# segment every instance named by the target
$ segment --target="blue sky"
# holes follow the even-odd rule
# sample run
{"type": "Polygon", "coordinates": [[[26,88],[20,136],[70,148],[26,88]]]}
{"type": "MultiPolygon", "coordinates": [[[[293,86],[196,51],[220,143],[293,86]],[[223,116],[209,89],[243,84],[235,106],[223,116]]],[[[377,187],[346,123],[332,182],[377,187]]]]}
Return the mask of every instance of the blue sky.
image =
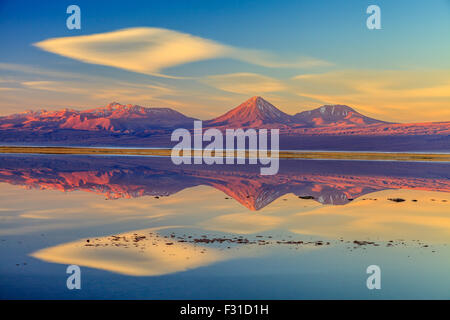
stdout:
{"type": "MultiPolygon", "coordinates": [[[[62,107],[87,108],[104,105],[111,101],[149,106],[168,106],[190,115],[205,118],[222,113],[253,95],[261,95],[286,112],[293,113],[330,103],[348,104],[369,115],[396,121],[428,121],[450,119],[450,77],[450,0],[416,1],[130,1],[4,1],[0,3],[0,33],[4,46],[0,53],[0,94],[5,97],[0,103],[0,114],[38,108],[57,109],[62,107]],[[183,62],[169,62],[140,71],[138,59],[134,67],[123,67],[123,63],[110,63],[100,59],[104,48],[89,46],[89,52],[80,52],[75,58],[61,51],[68,42],[57,42],[44,48],[35,45],[49,39],[72,39],[78,36],[100,34],[137,27],[169,31],[156,36],[174,38],[181,42],[193,35],[201,45],[211,40],[220,52],[204,58],[210,48],[183,62]],[[81,9],[81,30],[67,30],[66,25],[66,7],[76,3],[81,9]],[[367,30],[366,25],[366,9],[371,3],[381,7],[381,30],[367,30]]],[[[142,31],[135,42],[125,44],[114,38],[112,43],[101,44],[117,50],[131,50],[124,59],[137,59],[131,52],[152,37],[151,33],[142,31]]],[[[183,48],[175,61],[183,60],[183,48]]]]}

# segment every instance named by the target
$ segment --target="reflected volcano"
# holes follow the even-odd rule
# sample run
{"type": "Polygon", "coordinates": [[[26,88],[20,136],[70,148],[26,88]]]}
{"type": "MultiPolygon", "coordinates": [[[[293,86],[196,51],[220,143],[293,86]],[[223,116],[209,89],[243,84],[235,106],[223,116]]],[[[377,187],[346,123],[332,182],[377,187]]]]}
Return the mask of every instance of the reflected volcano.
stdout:
{"type": "Polygon", "coordinates": [[[80,190],[104,195],[107,199],[132,198],[147,196],[169,196],[187,188],[203,185],[218,189],[250,210],[260,210],[281,196],[292,193],[297,196],[314,199],[322,204],[335,205],[344,205],[351,201],[368,193],[389,189],[405,189],[450,192],[450,163],[442,163],[366,161],[296,160],[280,160],[280,170],[276,176],[260,176],[258,166],[242,165],[173,165],[169,158],[159,157],[64,156],[41,156],[2,155],[0,159],[0,182],[23,186],[27,188],[58,190],[65,192],[80,190]]]}

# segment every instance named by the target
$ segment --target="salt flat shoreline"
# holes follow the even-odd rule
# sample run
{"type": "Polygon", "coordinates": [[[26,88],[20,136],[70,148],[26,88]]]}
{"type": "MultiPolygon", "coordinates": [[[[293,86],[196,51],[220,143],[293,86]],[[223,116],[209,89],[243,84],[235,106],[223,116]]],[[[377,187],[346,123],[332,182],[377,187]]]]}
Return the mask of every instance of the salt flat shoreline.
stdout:
{"type": "MultiPolygon", "coordinates": [[[[398,152],[399,153],[367,152],[347,152],[325,151],[291,151],[280,151],[278,157],[281,159],[319,159],[342,160],[376,160],[399,161],[429,161],[450,162],[450,154],[398,152]]],[[[135,148],[126,148],[122,149],[118,148],[105,148],[101,147],[97,148],[89,147],[31,147],[9,146],[0,146],[0,153],[21,154],[53,154],[76,155],[125,155],[148,156],[170,156],[172,151],[170,148],[151,149],[135,148]]],[[[251,156],[249,151],[244,151],[247,158],[251,156]]]]}

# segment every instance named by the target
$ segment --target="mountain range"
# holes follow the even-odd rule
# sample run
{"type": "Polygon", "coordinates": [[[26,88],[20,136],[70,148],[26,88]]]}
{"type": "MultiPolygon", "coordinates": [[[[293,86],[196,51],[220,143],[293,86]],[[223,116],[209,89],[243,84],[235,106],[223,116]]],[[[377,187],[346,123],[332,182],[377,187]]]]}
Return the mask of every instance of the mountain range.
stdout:
{"type": "Polygon", "coordinates": [[[4,117],[0,117],[0,129],[5,130],[9,129],[39,131],[63,129],[67,129],[93,131],[104,131],[128,133],[133,132],[143,131],[156,128],[170,128],[191,124],[195,119],[186,116],[170,108],[147,108],[135,105],[122,105],[113,101],[105,107],[81,111],[70,109],[66,109],[58,111],[48,111],[44,110],[34,111],[29,111],[4,117]]]}
{"type": "Polygon", "coordinates": [[[294,115],[290,115],[283,112],[261,97],[256,96],[249,99],[237,107],[222,115],[206,122],[207,126],[234,128],[240,127],[245,128],[247,127],[254,128],[266,127],[287,129],[293,130],[301,128],[307,128],[344,127],[349,127],[366,126],[374,124],[389,124],[387,122],[370,118],[363,115],[348,106],[342,105],[325,105],[317,109],[301,112],[294,115]]]}
{"type": "MultiPolygon", "coordinates": [[[[368,117],[345,105],[325,105],[315,109],[290,115],[282,111],[261,97],[255,96],[224,114],[212,119],[203,121],[203,128],[217,128],[222,130],[228,128],[280,128],[280,144],[283,149],[303,149],[387,151],[450,151],[450,122],[400,123],[393,123],[368,117]]],[[[104,107],[80,111],[69,109],[54,111],[31,111],[0,117],[0,143],[7,144],[87,145],[142,146],[171,147],[170,134],[176,128],[192,129],[194,119],[170,108],[150,108],[133,105],[124,105],[114,102],[104,107]]]]}

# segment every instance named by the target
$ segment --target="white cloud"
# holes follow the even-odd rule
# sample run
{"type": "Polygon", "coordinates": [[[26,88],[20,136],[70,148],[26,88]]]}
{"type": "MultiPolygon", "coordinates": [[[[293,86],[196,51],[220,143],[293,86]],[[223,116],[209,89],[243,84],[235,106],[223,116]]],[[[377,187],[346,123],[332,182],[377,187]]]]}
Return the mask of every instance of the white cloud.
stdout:
{"type": "Polygon", "coordinates": [[[205,39],[169,30],[157,28],[130,28],[111,32],[82,36],[53,38],[34,44],[41,49],[67,57],[89,63],[110,66],[146,74],[158,74],[162,69],[190,62],[214,58],[220,56],[226,55],[227,47],[205,39]]]}
{"type": "Polygon", "coordinates": [[[292,62],[279,62],[277,58],[267,52],[237,48],[199,37],[184,33],[161,28],[154,28],[142,27],[125,29],[104,33],[82,36],[52,38],[33,44],[43,50],[88,63],[109,66],[140,73],[165,77],[178,78],[171,76],[164,75],[160,73],[164,69],[188,63],[219,58],[229,58],[253,64],[271,68],[280,68],[293,67],[302,68],[329,65],[328,62],[312,58],[301,58],[292,62]]]}

